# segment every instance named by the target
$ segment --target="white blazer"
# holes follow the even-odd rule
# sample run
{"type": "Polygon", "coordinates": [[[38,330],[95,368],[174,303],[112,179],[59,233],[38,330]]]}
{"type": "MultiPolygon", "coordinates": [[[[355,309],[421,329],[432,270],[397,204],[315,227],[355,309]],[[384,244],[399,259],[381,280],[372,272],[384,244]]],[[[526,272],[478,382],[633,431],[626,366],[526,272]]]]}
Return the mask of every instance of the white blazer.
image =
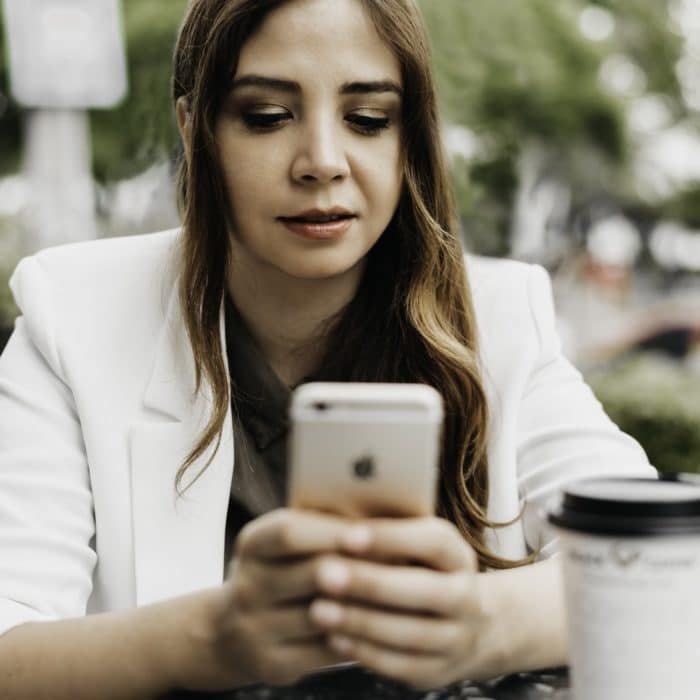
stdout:
{"type": "MultiPolygon", "coordinates": [[[[194,368],[178,302],[175,246],[178,231],[69,245],[47,250],[21,261],[10,283],[22,315],[0,360],[0,633],[22,622],[72,617],[141,605],[218,584],[223,580],[224,531],[234,459],[230,411],[224,426],[224,439],[209,469],[181,499],[174,492],[175,473],[206,422],[209,393],[193,398],[194,368]]],[[[655,475],[639,445],[612,425],[577,371],[561,356],[547,275],[539,266],[469,257],[467,263],[477,316],[492,421],[489,446],[490,492],[488,515],[499,522],[514,519],[525,504],[524,516],[511,526],[487,533],[493,549],[504,557],[520,557],[533,547],[544,544],[543,557],[552,554],[556,545],[539,512],[561,486],[577,478],[603,474],[655,475]]],[[[189,473],[196,474],[204,461],[200,460],[189,473]]]]}

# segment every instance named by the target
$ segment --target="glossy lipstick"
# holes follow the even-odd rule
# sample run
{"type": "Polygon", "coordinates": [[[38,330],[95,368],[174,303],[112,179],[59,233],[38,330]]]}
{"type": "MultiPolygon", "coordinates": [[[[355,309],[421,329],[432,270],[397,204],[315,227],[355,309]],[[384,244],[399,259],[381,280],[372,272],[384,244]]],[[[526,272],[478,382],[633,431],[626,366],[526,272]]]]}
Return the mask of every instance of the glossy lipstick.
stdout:
{"type": "Polygon", "coordinates": [[[278,218],[289,230],[298,235],[313,240],[330,240],[341,236],[349,229],[355,217],[352,213],[345,209],[338,207],[327,210],[314,209],[298,213],[292,216],[278,218]]]}

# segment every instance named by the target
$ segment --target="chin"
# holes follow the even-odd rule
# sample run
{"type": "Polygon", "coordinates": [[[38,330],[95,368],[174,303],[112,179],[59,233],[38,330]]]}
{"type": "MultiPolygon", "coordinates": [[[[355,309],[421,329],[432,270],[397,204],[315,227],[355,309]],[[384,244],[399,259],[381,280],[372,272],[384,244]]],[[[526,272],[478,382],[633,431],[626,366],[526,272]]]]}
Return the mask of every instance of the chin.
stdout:
{"type": "Polygon", "coordinates": [[[349,271],[354,265],[326,264],[320,264],[307,265],[302,264],[295,266],[287,266],[285,272],[290,276],[298,279],[311,280],[322,280],[341,276],[349,271]]]}
{"type": "Polygon", "coordinates": [[[279,267],[291,277],[307,280],[322,280],[341,276],[355,270],[363,258],[340,256],[321,256],[304,256],[298,260],[287,260],[279,267]]]}

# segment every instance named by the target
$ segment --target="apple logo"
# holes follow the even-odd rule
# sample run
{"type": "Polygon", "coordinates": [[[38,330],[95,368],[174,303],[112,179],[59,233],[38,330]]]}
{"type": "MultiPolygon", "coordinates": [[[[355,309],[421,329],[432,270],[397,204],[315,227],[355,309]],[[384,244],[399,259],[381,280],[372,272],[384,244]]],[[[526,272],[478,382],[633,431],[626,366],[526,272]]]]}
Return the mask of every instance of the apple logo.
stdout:
{"type": "Polygon", "coordinates": [[[352,468],[355,476],[360,479],[368,479],[374,477],[374,462],[372,456],[363,456],[353,462],[352,468]]]}

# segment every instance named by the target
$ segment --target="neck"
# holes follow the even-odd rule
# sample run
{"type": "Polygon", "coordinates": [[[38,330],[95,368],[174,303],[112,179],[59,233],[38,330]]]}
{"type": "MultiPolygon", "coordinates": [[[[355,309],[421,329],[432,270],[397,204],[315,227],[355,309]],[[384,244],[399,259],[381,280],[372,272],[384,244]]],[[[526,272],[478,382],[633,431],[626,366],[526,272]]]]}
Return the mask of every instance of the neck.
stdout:
{"type": "Polygon", "coordinates": [[[324,335],[326,324],[351,301],[359,284],[363,268],[362,263],[342,274],[327,278],[308,279],[293,277],[272,266],[253,261],[242,251],[234,250],[227,277],[228,291],[269,364],[286,384],[295,385],[318,367],[326,347],[324,335]]]}

